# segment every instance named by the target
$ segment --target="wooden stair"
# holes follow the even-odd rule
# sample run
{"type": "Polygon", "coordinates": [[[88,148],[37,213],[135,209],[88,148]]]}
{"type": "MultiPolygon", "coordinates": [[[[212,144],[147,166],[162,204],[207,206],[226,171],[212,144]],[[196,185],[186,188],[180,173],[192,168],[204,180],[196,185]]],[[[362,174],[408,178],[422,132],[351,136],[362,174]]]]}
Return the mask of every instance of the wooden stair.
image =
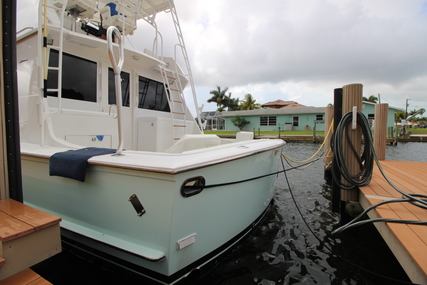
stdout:
{"type": "MultiPolygon", "coordinates": [[[[32,266],[60,252],[61,252],[61,244],[59,223],[61,218],[52,215],[10,199],[0,200],[0,280],[7,283],[0,283],[1,284],[28,284],[26,283],[13,283],[5,282],[11,278],[14,280],[11,276],[17,274],[25,277],[32,276],[27,269],[32,266]]],[[[40,283],[38,282],[33,284],[50,284],[48,283],[40,283]]]]}
{"type": "Polygon", "coordinates": [[[53,284],[46,280],[31,269],[28,268],[16,274],[1,281],[0,280],[0,285],[48,285],[53,284]]]}

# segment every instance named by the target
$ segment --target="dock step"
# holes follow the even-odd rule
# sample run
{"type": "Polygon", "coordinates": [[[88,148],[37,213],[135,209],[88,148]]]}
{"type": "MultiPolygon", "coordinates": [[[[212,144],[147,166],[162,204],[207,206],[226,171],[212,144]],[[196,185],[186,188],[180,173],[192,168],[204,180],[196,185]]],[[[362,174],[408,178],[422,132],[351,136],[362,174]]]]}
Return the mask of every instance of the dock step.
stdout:
{"type": "Polygon", "coordinates": [[[48,281],[32,270],[28,268],[20,272],[1,281],[0,280],[0,285],[46,285],[53,284],[48,281]]]}
{"type": "Polygon", "coordinates": [[[59,226],[60,218],[23,204],[11,199],[0,200],[0,256],[3,260],[0,272],[0,281],[36,264],[61,251],[60,227],[59,226]]]}

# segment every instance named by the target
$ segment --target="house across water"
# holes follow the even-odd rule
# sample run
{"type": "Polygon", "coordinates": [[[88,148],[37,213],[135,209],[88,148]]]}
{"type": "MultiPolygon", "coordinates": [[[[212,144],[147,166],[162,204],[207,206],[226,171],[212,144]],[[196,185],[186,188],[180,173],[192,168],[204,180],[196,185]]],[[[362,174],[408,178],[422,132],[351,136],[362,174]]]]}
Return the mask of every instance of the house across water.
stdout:
{"type": "MultiPolygon", "coordinates": [[[[311,131],[315,127],[317,131],[324,131],[325,107],[304,106],[294,101],[289,101],[277,100],[263,104],[261,109],[250,110],[228,111],[221,112],[215,111],[202,113],[202,122],[206,122],[204,130],[220,130],[237,131],[240,129],[232,123],[232,117],[239,116],[250,122],[245,126],[243,130],[248,131],[257,130],[276,131],[280,130],[289,131],[311,131]]],[[[375,118],[375,103],[363,101],[362,111],[371,123],[374,124],[375,118]]],[[[388,114],[387,127],[394,127],[394,113],[402,109],[389,106],[388,114]]]]}

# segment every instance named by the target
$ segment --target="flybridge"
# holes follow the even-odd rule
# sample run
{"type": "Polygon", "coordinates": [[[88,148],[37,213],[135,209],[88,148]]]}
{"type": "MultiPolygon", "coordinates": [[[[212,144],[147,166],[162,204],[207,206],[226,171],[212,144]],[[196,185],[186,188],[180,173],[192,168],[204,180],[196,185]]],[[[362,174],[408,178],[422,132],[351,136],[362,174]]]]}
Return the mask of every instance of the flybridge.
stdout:
{"type": "Polygon", "coordinates": [[[79,17],[85,19],[93,19],[102,23],[100,27],[105,29],[111,26],[115,26],[125,35],[132,35],[137,26],[136,22],[140,19],[143,19],[152,25],[155,25],[154,20],[157,13],[171,9],[173,5],[172,1],[152,0],[134,0],[112,1],[82,0],[72,0],[68,1],[54,1],[50,3],[46,3],[46,8],[50,6],[59,12],[63,8],[65,2],[65,11],[74,17],[79,17]]]}

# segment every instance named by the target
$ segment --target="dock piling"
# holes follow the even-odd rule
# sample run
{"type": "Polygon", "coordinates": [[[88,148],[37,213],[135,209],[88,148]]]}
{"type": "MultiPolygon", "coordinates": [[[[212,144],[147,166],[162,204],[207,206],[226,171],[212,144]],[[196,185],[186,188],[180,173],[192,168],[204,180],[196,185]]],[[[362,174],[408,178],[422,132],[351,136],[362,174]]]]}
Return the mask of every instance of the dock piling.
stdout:
{"type": "MultiPolygon", "coordinates": [[[[353,130],[348,125],[349,131],[349,141],[343,139],[344,159],[345,163],[348,170],[350,174],[355,175],[360,171],[358,162],[353,153],[350,144],[351,143],[356,151],[361,151],[361,144],[362,132],[360,126],[353,130]]],[[[343,101],[342,110],[343,114],[350,112],[352,112],[354,106],[356,105],[357,111],[362,111],[362,100],[363,84],[350,84],[343,87],[343,101]]],[[[350,201],[358,201],[358,192],[356,187],[352,188],[354,189],[346,190],[341,189],[341,201],[345,203],[345,202],[350,201]]],[[[346,183],[344,179],[340,180],[344,183],[346,183]]]]}
{"type": "MultiPolygon", "coordinates": [[[[331,184],[332,192],[331,196],[332,211],[338,213],[340,212],[341,198],[340,192],[340,188],[338,184],[335,179],[339,180],[341,176],[338,168],[334,167],[332,169],[333,173],[333,177],[336,177],[332,181],[332,186],[331,184]]],[[[336,133],[337,127],[342,117],[342,106],[343,88],[336,88],[334,91],[334,128],[333,126],[334,133],[336,133]]]]}
{"type": "Polygon", "coordinates": [[[387,124],[388,108],[388,104],[384,103],[380,104],[375,104],[375,110],[374,133],[374,148],[377,156],[379,160],[385,160],[385,152],[387,132],[387,124]]]}

